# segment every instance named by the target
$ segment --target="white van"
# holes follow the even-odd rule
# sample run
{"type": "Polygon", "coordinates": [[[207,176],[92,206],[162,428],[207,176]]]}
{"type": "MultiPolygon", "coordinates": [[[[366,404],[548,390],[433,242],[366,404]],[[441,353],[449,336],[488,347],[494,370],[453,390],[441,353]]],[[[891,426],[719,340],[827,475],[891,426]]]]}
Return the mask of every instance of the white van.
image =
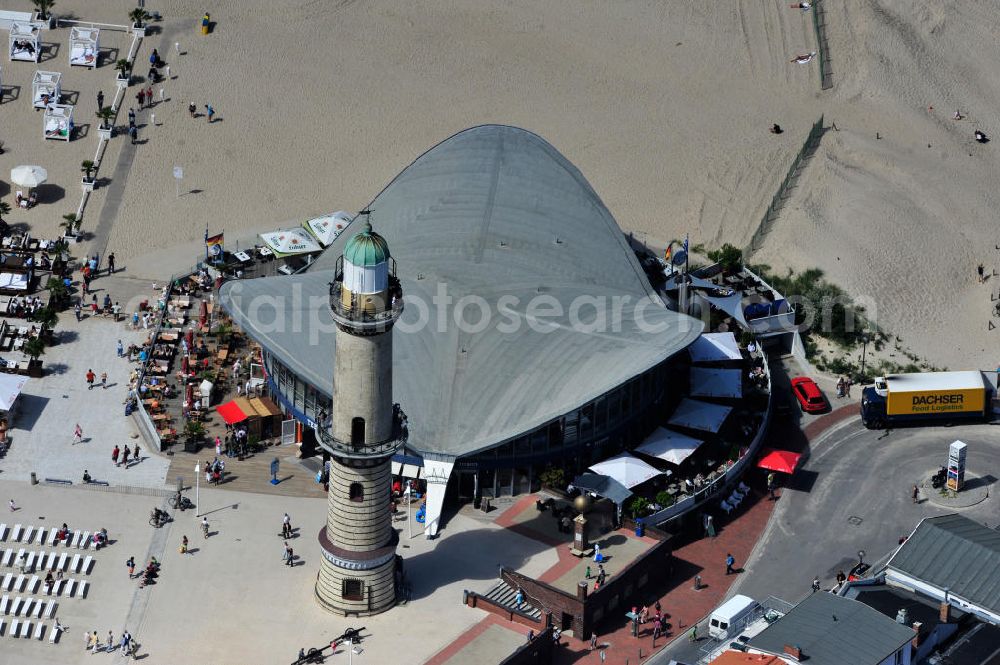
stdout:
{"type": "Polygon", "coordinates": [[[735,595],[716,609],[710,616],[709,627],[709,636],[715,639],[724,640],[736,636],[744,629],[751,617],[759,607],[758,603],[751,598],[743,595],[735,595]]]}

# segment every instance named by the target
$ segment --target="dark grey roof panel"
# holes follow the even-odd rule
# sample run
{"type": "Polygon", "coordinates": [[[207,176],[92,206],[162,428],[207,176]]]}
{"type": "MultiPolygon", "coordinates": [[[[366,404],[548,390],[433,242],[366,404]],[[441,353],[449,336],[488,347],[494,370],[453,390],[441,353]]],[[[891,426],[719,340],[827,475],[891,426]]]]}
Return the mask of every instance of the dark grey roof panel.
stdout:
{"type": "MultiPolygon", "coordinates": [[[[614,219],[577,169],[540,137],[515,127],[483,126],[463,131],[431,149],[403,171],[371,202],[373,228],[389,242],[406,298],[406,310],[394,333],[394,395],[408,416],[411,449],[460,457],[489,447],[579,407],[687,347],[701,333],[703,323],[662,307],[614,219]],[[492,314],[491,325],[478,332],[463,332],[453,323],[454,303],[446,313],[450,324],[407,331],[426,303],[432,324],[438,320],[432,298],[444,287],[455,303],[464,296],[482,297],[492,314]],[[620,330],[590,331],[572,326],[568,308],[580,296],[622,302],[620,330]],[[564,310],[543,333],[532,329],[529,302],[541,296],[552,299],[564,310]],[[503,297],[519,299],[500,314],[503,297]],[[514,332],[504,332],[501,323],[517,324],[514,332]],[[637,313],[657,331],[640,326],[637,313]]],[[[350,226],[304,274],[226,283],[219,298],[238,324],[275,353],[291,369],[327,393],[332,392],[333,332],[325,297],[336,261],[353,232],[350,226]],[[280,317],[259,304],[284,296],[280,317]]],[[[479,313],[472,307],[465,319],[476,322],[479,313]]],[[[587,320],[594,310],[584,306],[580,318],[587,320]]]]}
{"type": "Polygon", "coordinates": [[[914,637],[912,628],[899,624],[863,603],[826,592],[816,592],[807,597],[784,616],[749,641],[750,647],[774,654],[782,654],[785,645],[796,645],[802,650],[803,660],[811,665],[877,665],[914,637]]]}
{"type": "Polygon", "coordinates": [[[923,519],[914,532],[887,564],[889,568],[929,583],[941,589],[948,587],[951,593],[994,612],[1000,612],[1000,532],[957,514],[923,519]]]}

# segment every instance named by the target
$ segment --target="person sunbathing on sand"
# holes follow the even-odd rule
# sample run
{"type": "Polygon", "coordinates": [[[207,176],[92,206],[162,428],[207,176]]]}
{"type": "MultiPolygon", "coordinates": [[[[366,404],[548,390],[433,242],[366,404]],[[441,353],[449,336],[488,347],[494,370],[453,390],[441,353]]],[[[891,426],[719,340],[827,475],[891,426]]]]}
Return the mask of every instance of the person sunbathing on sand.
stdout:
{"type": "Polygon", "coordinates": [[[807,54],[800,54],[795,56],[790,62],[800,64],[804,64],[810,62],[815,56],[817,52],[811,52],[807,54]]]}
{"type": "Polygon", "coordinates": [[[794,4],[790,5],[791,8],[796,9],[800,9],[804,11],[808,11],[811,7],[811,2],[799,2],[794,4]]]}

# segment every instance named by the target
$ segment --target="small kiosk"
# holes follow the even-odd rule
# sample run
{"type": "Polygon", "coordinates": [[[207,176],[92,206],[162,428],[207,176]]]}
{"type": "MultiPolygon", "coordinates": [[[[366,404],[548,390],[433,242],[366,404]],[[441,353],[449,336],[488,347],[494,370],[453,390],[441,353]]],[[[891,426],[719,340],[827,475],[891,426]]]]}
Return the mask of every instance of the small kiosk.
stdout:
{"type": "Polygon", "coordinates": [[[41,48],[39,38],[40,30],[38,26],[28,23],[12,23],[9,30],[9,57],[11,61],[39,62],[41,48]]]}
{"type": "Polygon", "coordinates": [[[44,117],[44,138],[71,141],[73,130],[73,115],[74,105],[51,104],[47,107],[44,117]]]}
{"type": "Polygon", "coordinates": [[[61,99],[61,73],[57,72],[42,71],[40,70],[35,72],[32,81],[32,103],[34,108],[39,109],[45,109],[51,104],[59,104],[61,99]]]}
{"type": "Polygon", "coordinates": [[[98,63],[99,47],[99,36],[100,30],[96,28],[80,27],[72,27],[70,33],[69,65],[73,66],[96,67],[98,63]]]}

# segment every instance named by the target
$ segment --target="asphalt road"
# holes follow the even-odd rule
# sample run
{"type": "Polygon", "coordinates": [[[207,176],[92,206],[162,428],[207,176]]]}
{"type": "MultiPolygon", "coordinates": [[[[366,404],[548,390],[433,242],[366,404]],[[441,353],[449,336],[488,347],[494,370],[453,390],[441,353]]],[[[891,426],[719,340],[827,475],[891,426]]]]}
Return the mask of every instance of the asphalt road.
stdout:
{"type": "MultiPolygon", "coordinates": [[[[921,518],[957,512],[995,528],[1000,520],[997,504],[995,481],[1000,475],[1000,425],[975,425],[897,429],[888,433],[868,431],[854,418],[816,439],[806,461],[783,492],[766,529],[729,594],[741,593],[762,601],[771,595],[795,604],[810,592],[811,580],[818,574],[825,588],[833,586],[837,570],[848,570],[857,560],[857,551],[865,550],[867,562],[885,561],[898,544],[899,537],[910,534],[921,518]],[[931,474],[947,462],[948,445],[957,438],[968,444],[967,469],[970,474],[991,477],[990,495],[982,503],[959,510],[937,506],[927,499],[931,474]],[[921,491],[921,502],[915,505],[911,498],[912,485],[926,483],[926,491],[921,491]]],[[[664,665],[673,659],[696,664],[700,649],[683,638],[648,662],[664,665]]],[[[707,635],[707,628],[702,623],[698,634],[707,635]]]]}

